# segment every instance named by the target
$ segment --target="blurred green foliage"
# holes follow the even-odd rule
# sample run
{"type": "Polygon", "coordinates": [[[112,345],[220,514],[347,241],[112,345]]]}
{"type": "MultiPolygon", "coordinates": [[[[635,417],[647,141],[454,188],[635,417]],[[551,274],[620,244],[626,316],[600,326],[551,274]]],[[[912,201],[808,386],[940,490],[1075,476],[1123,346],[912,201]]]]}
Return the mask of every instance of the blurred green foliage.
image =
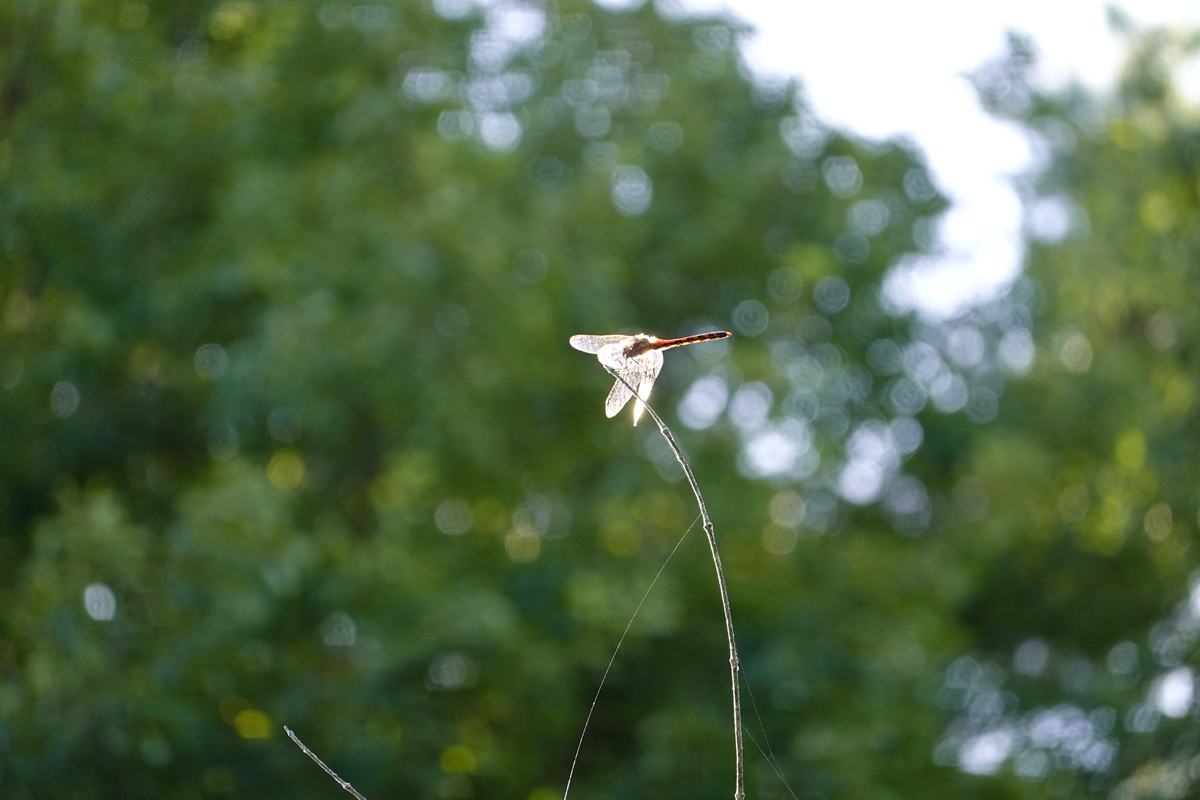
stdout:
{"type": "MultiPolygon", "coordinates": [[[[1184,669],[1193,633],[1186,609],[1194,520],[1192,356],[1196,122],[1161,79],[1165,43],[1150,36],[1115,107],[1078,94],[1044,98],[1028,87],[1022,50],[978,76],[983,97],[1046,144],[1051,166],[1031,192],[1031,280],[959,319],[936,323],[891,314],[880,286],[889,265],[920,253],[944,204],[911,149],[834,134],[809,113],[794,87],[747,80],[729,23],[563,2],[552,5],[395,4],[27,2],[0,7],[0,431],[0,793],[7,797],[334,797],[340,791],[280,734],[285,723],[367,796],[551,798],[561,791],[592,692],[638,599],[694,516],[692,501],[656,432],[600,413],[611,377],[565,344],[570,334],[647,330],[663,337],[728,326],[736,338],[671,353],[655,397],[692,458],[724,548],[756,739],[770,742],[797,797],[1048,797],[1121,787],[1128,797],[1188,773],[1197,737],[1151,702],[1166,670],[1184,669]],[[1051,711],[1070,723],[1072,708],[1092,727],[1050,742],[1031,733],[1051,711]]],[[[727,797],[733,784],[725,647],[711,564],[693,533],[646,602],[599,701],[573,790],[580,797],[727,797]]],[[[787,796],[761,757],[750,757],[751,795],[787,796]]]]}

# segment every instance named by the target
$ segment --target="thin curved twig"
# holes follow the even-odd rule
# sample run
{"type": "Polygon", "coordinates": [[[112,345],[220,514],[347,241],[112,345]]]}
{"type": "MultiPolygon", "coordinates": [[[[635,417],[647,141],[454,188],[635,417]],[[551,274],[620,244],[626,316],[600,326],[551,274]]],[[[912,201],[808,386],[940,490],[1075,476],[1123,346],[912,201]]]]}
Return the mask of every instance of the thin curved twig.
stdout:
{"type": "Polygon", "coordinates": [[[303,752],[329,775],[346,791],[352,795],[358,800],[368,800],[363,796],[350,784],[341,778],[304,744],[292,730],[284,725],[284,730],[287,735],[303,752]]]}
{"type": "MultiPolygon", "coordinates": [[[[646,411],[650,414],[683,470],[697,502],[702,520],[702,525],[708,542],[716,573],[725,624],[729,653],[735,748],[735,787],[734,800],[745,800],[743,734],[740,691],[740,660],[736,644],[727,585],[717,544],[713,524],[708,515],[705,503],[690,465],[667,425],[649,403],[644,403],[646,411]]],[[[631,391],[634,397],[638,397],[638,391],[615,371],[604,365],[606,370],[631,391]]]]}

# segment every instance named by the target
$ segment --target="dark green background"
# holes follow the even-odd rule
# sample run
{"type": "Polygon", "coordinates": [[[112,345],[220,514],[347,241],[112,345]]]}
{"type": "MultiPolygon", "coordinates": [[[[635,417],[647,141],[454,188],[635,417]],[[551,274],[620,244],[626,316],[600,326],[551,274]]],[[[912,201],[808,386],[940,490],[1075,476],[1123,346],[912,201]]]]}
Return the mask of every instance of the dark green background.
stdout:
{"type": "MultiPolygon", "coordinates": [[[[12,2],[0,6],[0,789],[3,797],[338,797],[341,791],[281,735],[286,723],[368,797],[551,799],[560,795],[587,707],[612,649],[644,590],[695,515],[691,498],[652,427],[601,414],[609,379],[594,359],[567,347],[570,334],[648,331],[663,337],[728,327],[735,338],[671,353],[654,398],[693,460],[722,544],[743,657],[750,735],[770,745],[797,798],[1186,796],[1198,773],[1196,717],[1165,702],[1161,686],[1189,687],[1200,608],[1188,605],[1197,521],[1196,343],[1200,337],[1197,113],[1170,90],[1170,66],[1191,51],[1187,37],[1126,31],[1131,63],[1117,95],[1039,94],[1028,81],[1033,58],[1022,40],[973,76],[986,104],[1036,140],[1050,166],[1022,181],[1033,232],[1026,274],[1006,296],[941,323],[890,314],[880,285],[889,266],[932,245],[927,232],[944,205],[911,147],[831,133],[805,107],[798,87],[749,83],[736,56],[737,31],[719,20],[663,20],[649,7],[620,14],[570,0],[546,6],[541,33],[515,45],[486,39],[516,17],[476,9],[450,20],[421,4],[12,2]],[[872,452],[889,461],[879,502],[849,503],[838,495],[844,464],[872,452]],[[702,379],[733,394],[730,413],[694,431],[677,414],[702,379]],[[820,456],[797,474],[761,475],[751,454],[792,438],[820,456]],[[913,413],[924,438],[911,456],[893,445],[913,413]],[[1050,241],[1039,214],[1069,221],[1050,241]]],[[[733,770],[725,646],[712,569],[701,535],[692,531],[645,604],[600,698],[571,796],[728,798],[733,770]]],[[[788,791],[750,744],[749,796],[783,798],[788,791]]]]}

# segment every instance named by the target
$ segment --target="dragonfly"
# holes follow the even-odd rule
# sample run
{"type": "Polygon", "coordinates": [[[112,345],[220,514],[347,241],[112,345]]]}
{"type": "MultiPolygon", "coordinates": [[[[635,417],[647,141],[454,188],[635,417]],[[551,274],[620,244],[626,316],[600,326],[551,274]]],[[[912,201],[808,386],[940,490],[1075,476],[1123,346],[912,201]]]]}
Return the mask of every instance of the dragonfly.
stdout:
{"type": "Polygon", "coordinates": [[[637,398],[633,408],[633,422],[635,426],[642,416],[653,385],[663,366],[663,350],[670,348],[729,337],[732,333],[725,331],[713,331],[706,333],[672,339],[662,339],[642,333],[630,335],[573,335],[569,341],[571,346],[585,353],[596,354],[601,364],[618,377],[604,404],[607,418],[615,417],[634,395],[635,386],[637,398]]]}

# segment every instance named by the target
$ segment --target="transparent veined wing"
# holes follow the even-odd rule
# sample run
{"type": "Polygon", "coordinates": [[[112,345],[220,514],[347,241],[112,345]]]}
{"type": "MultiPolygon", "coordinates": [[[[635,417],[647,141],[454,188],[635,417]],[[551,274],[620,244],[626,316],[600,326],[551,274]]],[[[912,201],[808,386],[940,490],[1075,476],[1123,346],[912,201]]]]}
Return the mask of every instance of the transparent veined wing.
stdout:
{"type": "Polygon", "coordinates": [[[633,414],[635,426],[645,411],[645,403],[648,399],[654,383],[662,368],[664,359],[661,352],[655,350],[643,353],[631,359],[624,359],[613,365],[614,372],[620,377],[614,384],[606,400],[605,407],[606,416],[611,418],[617,414],[634,395],[635,389],[638,399],[635,403],[633,414]]]}
{"type": "Polygon", "coordinates": [[[604,346],[621,342],[630,337],[623,335],[575,335],[570,337],[569,344],[574,348],[583,352],[588,353],[595,354],[604,346]]]}
{"type": "Polygon", "coordinates": [[[638,387],[638,399],[634,406],[633,415],[633,423],[635,427],[643,414],[654,383],[662,369],[664,361],[663,353],[659,350],[651,350],[635,358],[644,367],[638,387]]]}

